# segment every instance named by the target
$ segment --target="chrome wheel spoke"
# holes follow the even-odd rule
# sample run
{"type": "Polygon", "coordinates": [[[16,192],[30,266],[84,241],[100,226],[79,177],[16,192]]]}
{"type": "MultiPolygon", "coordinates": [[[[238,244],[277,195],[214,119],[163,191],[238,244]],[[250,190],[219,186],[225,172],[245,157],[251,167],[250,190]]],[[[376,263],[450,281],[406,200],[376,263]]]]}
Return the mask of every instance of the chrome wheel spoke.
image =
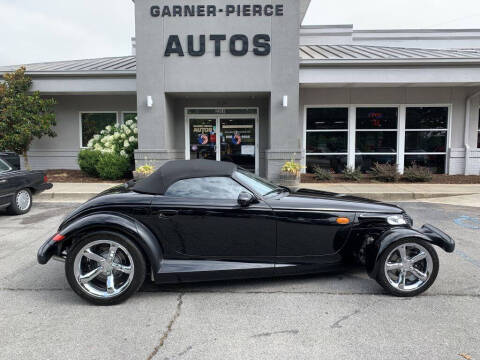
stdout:
{"type": "Polygon", "coordinates": [[[97,254],[93,253],[90,247],[83,252],[83,257],[84,255],[87,259],[95,261],[99,263],[101,263],[105,261],[106,259],[97,254]]]}
{"type": "Polygon", "coordinates": [[[412,258],[410,260],[411,263],[414,264],[426,258],[426,253],[422,251],[421,253],[420,251],[420,253],[416,255],[412,258]]]}
{"type": "Polygon", "coordinates": [[[397,270],[402,268],[403,264],[404,263],[392,262],[388,262],[387,261],[386,266],[387,271],[397,270]]]}
{"type": "Polygon", "coordinates": [[[118,250],[118,246],[115,244],[111,244],[110,247],[108,256],[108,260],[111,262],[113,262],[114,259],[117,251],[118,250]]]}
{"type": "Polygon", "coordinates": [[[85,284],[91,281],[96,278],[99,274],[101,274],[103,270],[102,267],[99,267],[95,269],[86,274],[79,276],[78,279],[82,284],[85,284]]]}
{"type": "Polygon", "coordinates": [[[405,287],[406,275],[404,271],[402,271],[399,273],[398,280],[397,284],[399,289],[404,289],[405,287]]]}
{"type": "Polygon", "coordinates": [[[400,256],[402,260],[402,262],[406,262],[407,260],[406,249],[406,245],[402,245],[398,247],[398,249],[400,256]]]}
{"type": "Polygon", "coordinates": [[[424,282],[425,281],[428,279],[428,275],[415,268],[412,268],[410,271],[410,273],[414,275],[415,277],[424,282]]]}
{"type": "Polygon", "coordinates": [[[115,293],[114,276],[113,274],[109,274],[106,281],[107,292],[110,294],[111,294],[115,293]]]}
{"type": "Polygon", "coordinates": [[[131,266],[121,265],[123,264],[112,263],[112,268],[113,270],[117,270],[126,274],[130,274],[132,270],[132,268],[131,266]]]}

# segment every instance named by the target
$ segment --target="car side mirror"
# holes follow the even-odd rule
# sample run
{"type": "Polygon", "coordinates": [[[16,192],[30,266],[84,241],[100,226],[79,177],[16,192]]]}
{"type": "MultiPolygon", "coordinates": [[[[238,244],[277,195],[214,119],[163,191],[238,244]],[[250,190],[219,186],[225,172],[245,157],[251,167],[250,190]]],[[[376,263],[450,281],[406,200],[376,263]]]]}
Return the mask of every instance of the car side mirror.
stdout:
{"type": "Polygon", "coordinates": [[[243,207],[247,207],[251,204],[255,202],[255,198],[251,193],[247,192],[244,191],[239,194],[238,201],[239,205],[243,207]]]}

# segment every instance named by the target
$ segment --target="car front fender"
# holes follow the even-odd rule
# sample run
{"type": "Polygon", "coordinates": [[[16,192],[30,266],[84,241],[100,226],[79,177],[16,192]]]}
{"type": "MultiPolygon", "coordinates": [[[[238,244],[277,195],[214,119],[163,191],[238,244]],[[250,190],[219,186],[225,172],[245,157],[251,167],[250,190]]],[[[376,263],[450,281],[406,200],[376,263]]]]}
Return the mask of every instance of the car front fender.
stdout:
{"type": "MultiPolygon", "coordinates": [[[[139,246],[147,258],[153,270],[158,272],[163,254],[161,246],[154,234],[142,223],[126,215],[106,212],[101,213],[93,213],[75,220],[60,230],[58,234],[64,237],[61,243],[65,243],[75,241],[82,236],[92,231],[101,230],[108,230],[120,232],[129,237],[139,246]]],[[[55,252],[51,248],[58,245],[52,241],[52,237],[40,248],[38,256],[40,263],[46,263],[55,252]],[[41,249],[44,254],[39,254],[41,249]]]]}
{"type": "Polygon", "coordinates": [[[424,224],[420,230],[409,228],[400,227],[398,228],[392,228],[383,233],[377,240],[367,246],[366,251],[366,266],[369,277],[376,278],[379,266],[378,265],[380,257],[388,246],[397,241],[404,239],[420,239],[434,245],[438,246],[447,252],[453,252],[455,248],[455,243],[452,238],[437,228],[429,224],[424,224]]]}

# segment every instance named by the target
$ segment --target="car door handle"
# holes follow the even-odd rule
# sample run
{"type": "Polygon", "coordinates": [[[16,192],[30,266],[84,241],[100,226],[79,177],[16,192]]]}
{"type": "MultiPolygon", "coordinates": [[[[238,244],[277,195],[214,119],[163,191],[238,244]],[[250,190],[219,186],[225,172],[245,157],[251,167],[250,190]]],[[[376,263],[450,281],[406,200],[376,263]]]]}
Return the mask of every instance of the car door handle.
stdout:
{"type": "Polygon", "coordinates": [[[174,216],[178,214],[178,211],[176,210],[164,210],[160,212],[159,211],[158,217],[161,219],[167,219],[172,216],[174,216]]]}

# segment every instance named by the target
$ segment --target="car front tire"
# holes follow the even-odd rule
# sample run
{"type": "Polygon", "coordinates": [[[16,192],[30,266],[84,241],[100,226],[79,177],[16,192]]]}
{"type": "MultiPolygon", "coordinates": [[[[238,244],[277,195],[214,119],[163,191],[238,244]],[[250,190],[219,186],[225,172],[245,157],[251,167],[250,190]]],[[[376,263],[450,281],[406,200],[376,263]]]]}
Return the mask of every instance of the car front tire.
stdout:
{"type": "Polygon", "coordinates": [[[31,210],[32,204],[32,192],[28,189],[20,189],[15,193],[13,197],[10,205],[7,209],[7,213],[13,215],[22,215],[27,213],[31,210]]]}
{"type": "Polygon", "coordinates": [[[377,282],[392,295],[403,297],[411,297],[422,293],[428,289],[434,282],[438,274],[439,268],[439,263],[438,256],[434,248],[426,241],[419,239],[404,239],[395,242],[388,246],[379,258],[378,267],[377,282]]]}
{"type": "Polygon", "coordinates": [[[71,287],[79,296],[96,305],[112,305],[121,303],[137,292],[145,280],[146,270],[146,263],[142,252],[132,240],[121,234],[108,231],[100,231],[88,235],[75,243],[68,253],[65,265],[66,277],[71,287]]]}

